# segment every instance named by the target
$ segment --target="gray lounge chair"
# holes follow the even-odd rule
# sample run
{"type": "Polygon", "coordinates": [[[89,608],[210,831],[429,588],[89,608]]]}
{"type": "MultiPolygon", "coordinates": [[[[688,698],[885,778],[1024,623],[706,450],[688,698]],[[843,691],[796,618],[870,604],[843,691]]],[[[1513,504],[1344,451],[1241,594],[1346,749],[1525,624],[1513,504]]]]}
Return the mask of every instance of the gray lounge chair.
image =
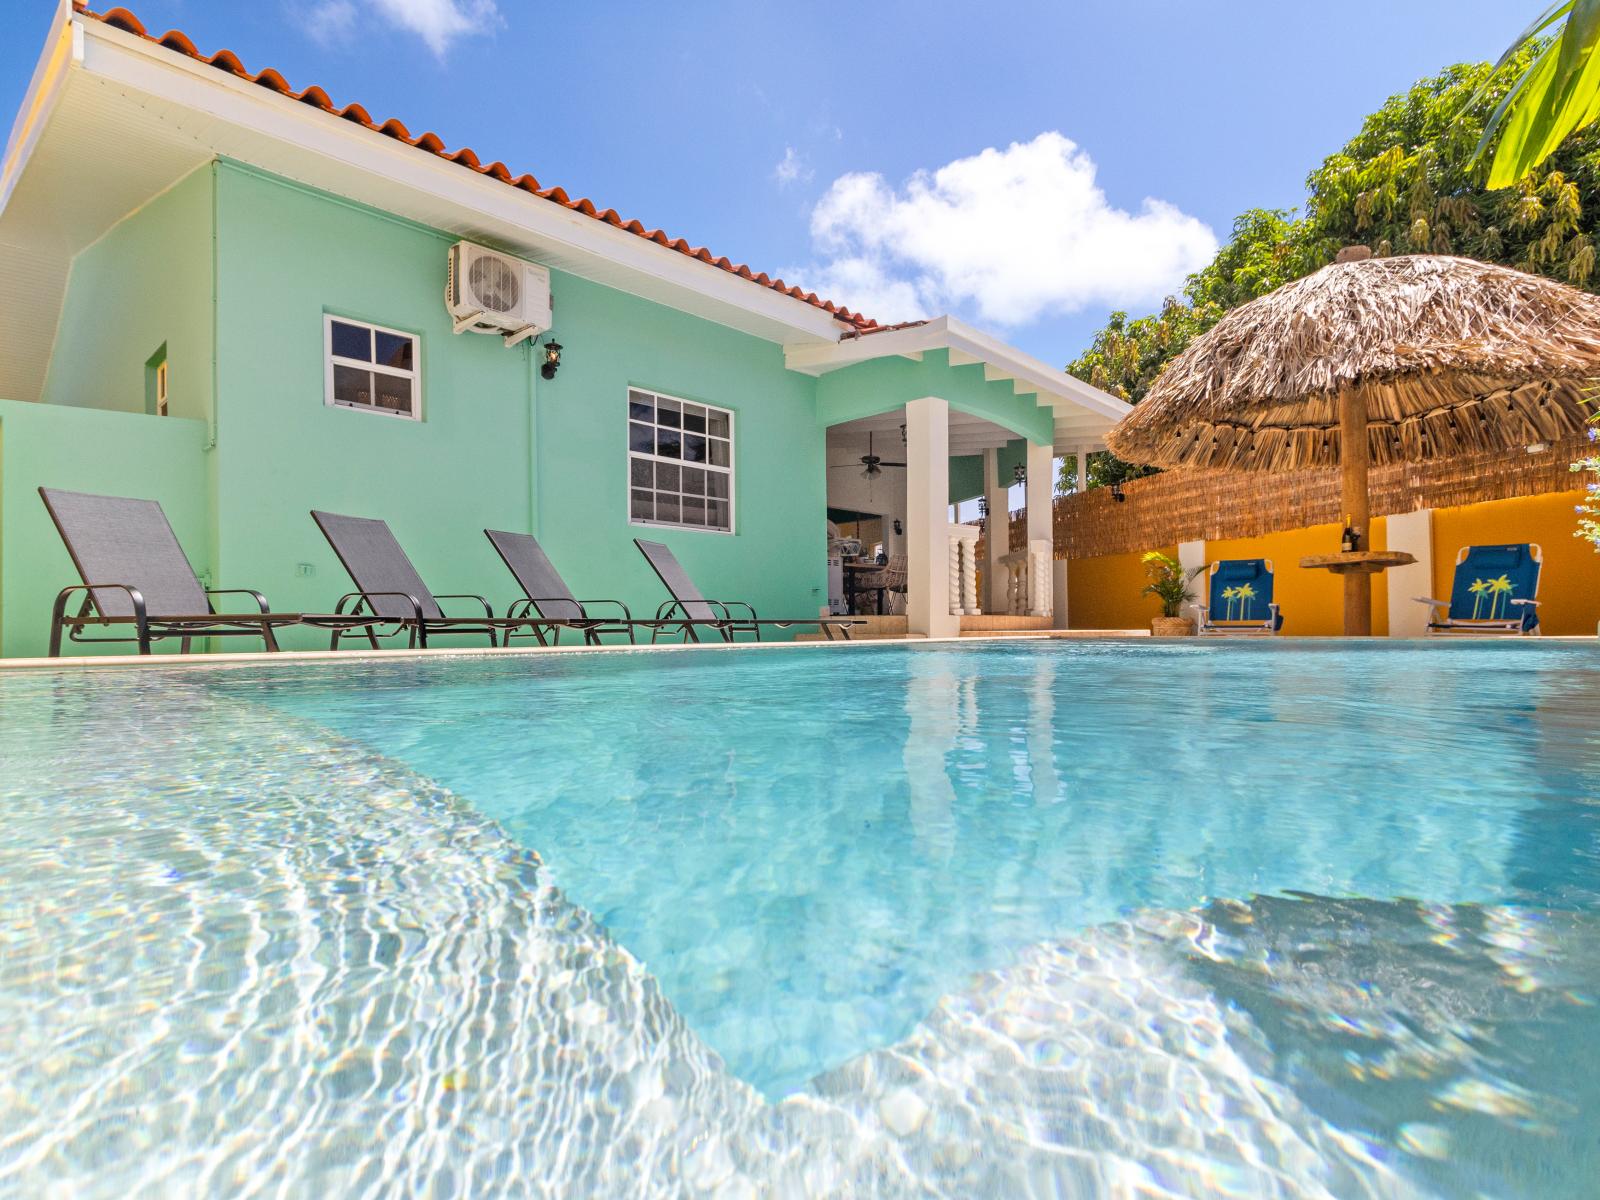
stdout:
{"type": "Polygon", "coordinates": [[[834,640],[835,631],[846,640],[850,639],[850,628],[867,622],[845,618],[761,619],[747,602],[707,600],[698,590],[666,544],[634,538],[637,546],[673,598],[659,607],[655,619],[659,624],[652,634],[653,641],[673,624],[681,623],[687,640],[699,641],[696,628],[710,626],[726,641],[734,641],[737,634],[750,633],[759,641],[763,627],[785,629],[798,626],[815,626],[830,640],[834,640]]]}
{"type": "MultiPolygon", "coordinates": [[[[370,644],[377,648],[379,638],[408,633],[408,647],[427,647],[430,635],[487,635],[490,646],[498,646],[501,632],[550,629],[565,623],[541,618],[496,618],[486,598],[476,594],[434,594],[428,589],[385,521],[312,510],[311,514],[357,588],[341,597],[334,611],[341,615],[362,615],[394,624],[395,628],[381,633],[370,625],[363,631],[370,644]],[[472,600],[483,608],[483,616],[451,617],[444,614],[440,600],[472,600]]],[[[350,631],[336,628],[331,635],[331,649],[338,649],[340,638],[350,631]]]]}
{"type": "Polygon", "coordinates": [[[242,636],[261,637],[267,651],[278,650],[274,630],[302,622],[302,614],[272,613],[262,593],[249,589],[207,589],[202,586],[158,502],[40,487],[39,493],[83,582],[63,589],[54,601],[49,642],[50,657],[60,656],[63,630],[74,643],[136,643],[140,654],[149,655],[154,642],[179,637],[183,653],[189,652],[193,638],[242,636]],[[247,613],[217,613],[210,599],[218,596],[248,596],[255,610],[247,613]],[[132,627],[133,637],[85,637],[87,627],[132,627]],[[84,600],[75,615],[67,615],[68,604],[81,592],[84,600]]]}
{"type": "MultiPolygon", "coordinates": [[[[507,618],[536,616],[563,623],[551,633],[550,642],[558,643],[562,626],[582,632],[586,644],[598,645],[603,634],[625,634],[630,643],[634,642],[637,627],[655,628],[656,622],[634,619],[625,603],[615,600],[578,600],[534,536],[522,533],[485,529],[485,534],[524,592],[524,598],[514,602],[507,610],[507,618]]],[[[548,644],[542,631],[536,628],[531,633],[543,644],[548,644]]],[[[508,645],[515,633],[508,631],[505,637],[508,645]]]]}

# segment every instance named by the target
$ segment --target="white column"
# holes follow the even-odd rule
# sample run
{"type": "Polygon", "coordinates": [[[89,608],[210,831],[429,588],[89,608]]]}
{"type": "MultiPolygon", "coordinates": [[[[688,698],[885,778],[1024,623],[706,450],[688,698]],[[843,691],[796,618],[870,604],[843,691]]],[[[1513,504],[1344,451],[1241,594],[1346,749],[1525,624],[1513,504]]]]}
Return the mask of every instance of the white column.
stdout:
{"type": "Polygon", "coordinates": [[[1425,637],[1429,609],[1415,602],[1416,597],[1431,597],[1434,591],[1433,566],[1432,509],[1426,509],[1408,513],[1391,515],[1386,518],[1387,549],[1410,552],[1417,560],[1412,564],[1387,571],[1389,626],[1389,637],[1425,637]]]}
{"type": "Polygon", "coordinates": [[[1009,501],[1007,485],[1000,477],[997,448],[983,450],[984,492],[987,507],[986,548],[984,568],[985,590],[982,606],[984,612],[999,613],[1004,611],[1005,593],[1005,573],[999,561],[1009,550],[1009,501]]]}
{"type": "Polygon", "coordinates": [[[1026,608],[1030,615],[1049,616],[1052,599],[1055,468],[1052,444],[1031,442],[1027,442],[1026,478],[1026,542],[1030,555],[1028,579],[1030,595],[1026,608]]]}
{"type": "MultiPolygon", "coordinates": [[[[1202,541],[1184,541],[1178,543],[1178,560],[1180,565],[1186,572],[1206,565],[1206,543],[1202,541]]],[[[1191,586],[1196,596],[1195,604],[1204,605],[1208,603],[1208,578],[1203,572],[1196,577],[1191,586]]],[[[1186,607],[1181,615],[1188,617],[1195,617],[1194,611],[1186,607]]]]}
{"type": "Polygon", "coordinates": [[[959,636],[959,617],[950,613],[948,516],[949,500],[949,460],[948,403],[932,397],[910,401],[905,408],[907,427],[906,458],[906,527],[908,566],[907,616],[910,633],[933,637],[959,636]]]}

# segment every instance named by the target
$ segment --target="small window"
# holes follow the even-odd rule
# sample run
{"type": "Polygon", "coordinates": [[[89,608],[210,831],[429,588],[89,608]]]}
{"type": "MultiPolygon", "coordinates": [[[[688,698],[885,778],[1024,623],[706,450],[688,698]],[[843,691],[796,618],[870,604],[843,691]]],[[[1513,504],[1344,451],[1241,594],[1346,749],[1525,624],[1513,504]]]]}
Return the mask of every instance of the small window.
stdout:
{"type": "Polygon", "coordinates": [[[166,344],[163,344],[145,363],[145,409],[148,414],[164,417],[169,414],[169,370],[166,344]]]}
{"type": "Polygon", "coordinates": [[[329,315],[325,317],[325,402],[329,405],[363,410],[412,419],[421,419],[420,345],[416,335],[329,315]]]}
{"type": "Polygon", "coordinates": [[[733,531],[733,414],[727,410],[631,388],[628,395],[628,446],[631,523],[726,532],[733,531]]]}

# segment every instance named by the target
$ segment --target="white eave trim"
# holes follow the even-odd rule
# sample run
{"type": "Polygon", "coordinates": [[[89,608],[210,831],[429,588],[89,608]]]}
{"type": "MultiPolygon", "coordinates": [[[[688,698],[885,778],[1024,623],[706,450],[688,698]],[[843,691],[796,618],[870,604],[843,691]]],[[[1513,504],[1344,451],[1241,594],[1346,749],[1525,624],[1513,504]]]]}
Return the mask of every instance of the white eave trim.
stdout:
{"type": "MultiPolygon", "coordinates": [[[[230,124],[423,193],[431,198],[517,228],[532,243],[554,244],[565,254],[596,257],[654,279],[762,317],[792,330],[795,340],[834,340],[850,326],[822,309],[506,184],[327,113],[105,24],[75,16],[70,22],[83,47],[79,57],[87,73],[204,113],[230,124]]],[[[315,177],[299,180],[316,187],[315,177]]]]}
{"type": "Polygon", "coordinates": [[[83,45],[80,23],[72,19],[70,0],[60,0],[57,17],[51,26],[48,40],[36,66],[9,135],[0,163],[0,213],[4,210],[17,183],[55,107],[70,68],[82,61],[83,45]]]}
{"type": "Polygon", "coordinates": [[[945,315],[904,329],[846,337],[828,346],[794,345],[784,348],[787,368],[816,376],[857,363],[892,356],[919,357],[928,350],[948,349],[952,365],[983,364],[986,379],[994,381],[1012,380],[1016,394],[1035,394],[1039,403],[1058,409],[1088,411],[1115,423],[1132,410],[1130,405],[954,318],[945,315]]]}

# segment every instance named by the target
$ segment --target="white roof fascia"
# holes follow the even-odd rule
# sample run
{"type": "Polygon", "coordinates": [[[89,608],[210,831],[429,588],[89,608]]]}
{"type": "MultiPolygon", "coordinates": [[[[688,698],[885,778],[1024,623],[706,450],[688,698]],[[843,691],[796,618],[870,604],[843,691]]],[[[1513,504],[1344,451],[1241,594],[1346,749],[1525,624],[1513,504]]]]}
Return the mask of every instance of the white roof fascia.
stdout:
{"type": "Polygon", "coordinates": [[[34,71],[9,135],[0,164],[0,212],[4,209],[56,104],[71,66],[82,61],[83,41],[79,23],[71,19],[70,0],[60,0],[57,17],[34,71]]]}
{"type": "Polygon", "coordinates": [[[790,369],[817,375],[857,363],[885,357],[919,355],[929,350],[948,349],[952,365],[984,364],[986,379],[993,381],[1011,378],[1015,394],[1037,394],[1039,402],[1057,409],[1086,410],[1115,423],[1128,413],[1132,406],[954,318],[945,315],[904,329],[846,337],[829,346],[803,345],[785,347],[785,361],[790,369]]]}
{"type": "MultiPolygon", "coordinates": [[[[599,257],[638,273],[754,313],[787,327],[797,339],[835,340],[847,325],[822,309],[476,172],[308,105],[98,21],[75,16],[71,24],[82,40],[81,60],[87,73],[203,113],[236,127],[424,193],[441,202],[517,227],[531,242],[555,243],[567,254],[599,257]]],[[[248,153],[232,154],[248,162],[248,153]]]]}

